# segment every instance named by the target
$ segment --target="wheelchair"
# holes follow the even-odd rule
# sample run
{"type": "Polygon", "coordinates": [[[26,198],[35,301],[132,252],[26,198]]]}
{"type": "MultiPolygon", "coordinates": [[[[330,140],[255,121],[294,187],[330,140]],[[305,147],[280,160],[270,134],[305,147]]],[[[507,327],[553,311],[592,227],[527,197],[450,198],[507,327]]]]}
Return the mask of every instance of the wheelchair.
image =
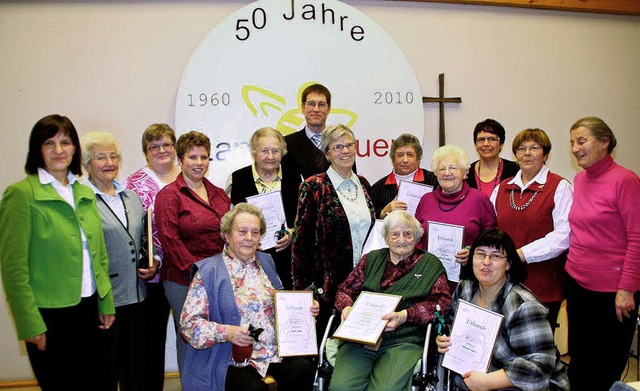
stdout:
{"type": "MultiPolygon", "coordinates": [[[[435,341],[437,335],[438,319],[435,319],[427,325],[425,343],[422,356],[416,365],[412,381],[411,391],[454,391],[457,389],[453,385],[453,377],[448,370],[441,367],[442,356],[437,351],[437,347],[435,341]]],[[[317,369],[314,381],[314,391],[328,391],[335,361],[335,352],[337,352],[337,344],[331,337],[339,324],[339,314],[335,310],[330,317],[322,338],[319,350],[317,369]]]]}

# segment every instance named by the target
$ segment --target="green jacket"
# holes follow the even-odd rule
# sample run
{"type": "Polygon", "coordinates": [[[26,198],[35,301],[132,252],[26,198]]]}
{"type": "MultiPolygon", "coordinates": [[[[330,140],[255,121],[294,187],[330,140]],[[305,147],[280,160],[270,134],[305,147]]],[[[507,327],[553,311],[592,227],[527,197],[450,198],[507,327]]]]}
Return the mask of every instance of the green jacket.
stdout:
{"type": "Polygon", "coordinates": [[[37,308],[62,308],[78,304],[81,299],[83,248],[80,226],[87,237],[99,300],[99,312],[105,315],[115,313],[114,300],[108,273],[108,258],[104,240],[100,217],[97,210],[95,195],[90,188],[76,181],[72,186],[76,209],[67,203],[50,184],[41,185],[37,173],[11,185],[5,191],[0,206],[0,262],[3,285],[17,329],[18,339],[26,339],[45,332],[46,326],[37,308]]]}

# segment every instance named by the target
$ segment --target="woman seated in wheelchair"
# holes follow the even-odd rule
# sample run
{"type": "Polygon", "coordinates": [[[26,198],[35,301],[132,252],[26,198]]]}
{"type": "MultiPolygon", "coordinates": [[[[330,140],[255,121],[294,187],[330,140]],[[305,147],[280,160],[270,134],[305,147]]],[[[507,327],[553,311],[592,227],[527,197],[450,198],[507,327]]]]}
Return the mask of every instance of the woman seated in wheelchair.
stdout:
{"type": "Polygon", "coordinates": [[[355,300],[362,291],[367,291],[401,295],[402,299],[396,311],[383,316],[388,322],[379,347],[376,351],[368,349],[359,344],[346,342],[338,350],[335,367],[330,385],[330,390],[366,390],[371,391],[410,390],[413,367],[422,355],[427,324],[433,319],[437,304],[445,312],[450,309],[451,297],[444,268],[438,258],[415,247],[424,232],[419,222],[405,211],[398,210],[392,212],[385,218],[381,233],[388,247],[364,255],[346,280],[339,286],[336,296],[336,308],[342,312],[342,320],[346,318],[355,300]]]}
{"type": "MultiPolygon", "coordinates": [[[[470,250],[471,262],[467,262],[461,269],[461,280],[454,294],[449,321],[454,317],[460,300],[464,300],[503,315],[502,325],[496,341],[490,366],[488,373],[471,371],[462,375],[455,374],[455,385],[463,390],[489,390],[512,389],[537,391],[544,390],[568,390],[569,386],[565,368],[560,360],[558,351],[555,345],[551,328],[547,319],[547,309],[538,300],[534,294],[521,283],[526,278],[527,272],[526,265],[519,257],[513,242],[507,234],[500,230],[492,229],[483,232],[477,237],[470,250]]],[[[439,353],[446,353],[452,345],[450,337],[442,335],[436,338],[439,353]]]]}

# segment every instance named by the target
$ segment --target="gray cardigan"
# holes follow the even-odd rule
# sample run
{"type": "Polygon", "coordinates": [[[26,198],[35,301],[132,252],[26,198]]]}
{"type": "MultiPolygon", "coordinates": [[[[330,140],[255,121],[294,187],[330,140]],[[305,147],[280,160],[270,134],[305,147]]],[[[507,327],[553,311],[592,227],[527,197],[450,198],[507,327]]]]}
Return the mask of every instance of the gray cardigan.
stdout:
{"type": "Polygon", "coordinates": [[[124,226],[101,197],[97,196],[97,207],[101,217],[102,224],[109,261],[109,275],[114,293],[115,306],[118,307],[143,301],[146,296],[146,283],[137,277],[137,270],[144,231],[144,218],[145,214],[139,196],[131,190],[127,189],[120,194],[125,206],[128,223],[128,229],[124,226]]]}

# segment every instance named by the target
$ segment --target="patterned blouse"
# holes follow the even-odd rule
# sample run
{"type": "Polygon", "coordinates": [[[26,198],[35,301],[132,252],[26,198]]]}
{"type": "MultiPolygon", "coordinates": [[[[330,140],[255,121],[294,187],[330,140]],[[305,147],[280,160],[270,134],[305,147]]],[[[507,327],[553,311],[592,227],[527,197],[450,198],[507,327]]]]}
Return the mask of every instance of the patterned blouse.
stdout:
{"type": "MultiPolygon", "coordinates": [[[[240,313],[242,327],[248,327],[250,323],[255,327],[264,329],[254,346],[252,356],[249,362],[258,372],[261,376],[265,376],[270,362],[281,362],[277,354],[274,305],[273,299],[275,290],[264,271],[254,259],[247,263],[233,258],[224,247],[223,258],[231,279],[236,303],[240,313]]],[[[191,284],[181,315],[182,333],[186,340],[196,349],[206,349],[218,343],[227,342],[227,332],[229,325],[219,324],[209,320],[209,299],[200,273],[196,272],[191,284]]]]}

